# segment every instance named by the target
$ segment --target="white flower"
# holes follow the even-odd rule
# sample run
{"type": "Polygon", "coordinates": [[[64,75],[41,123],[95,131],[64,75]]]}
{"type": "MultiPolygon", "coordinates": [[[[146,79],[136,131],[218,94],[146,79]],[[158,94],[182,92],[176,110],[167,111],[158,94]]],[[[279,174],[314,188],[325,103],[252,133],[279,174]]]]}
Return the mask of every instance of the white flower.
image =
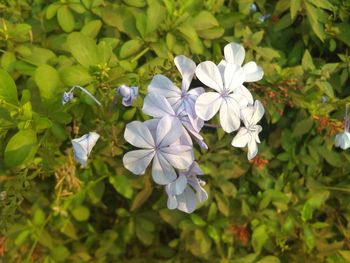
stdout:
{"type": "Polygon", "coordinates": [[[220,123],[223,129],[228,133],[230,133],[236,130],[240,127],[240,108],[244,107],[248,105],[248,100],[243,94],[233,92],[241,86],[245,78],[245,74],[240,66],[233,64],[227,64],[224,70],[223,76],[221,75],[218,67],[212,61],[208,61],[198,64],[196,71],[196,75],[201,82],[207,86],[215,90],[217,92],[208,92],[203,94],[198,97],[195,106],[196,113],[202,120],[209,120],[220,110],[220,123]]]}
{"type": "Polygon", "coordinates": [[[142,109],[144,113],[149,115],[155,118],[161,118],[165,116],[170,116],[179,120],[183,127],[184,128],[182,132],[187,133],[187,131],[198,141],[200,142],[202,146],[206,146],[203,141],[203,137],[199,133],[204,124],[203,120],[198,118],[194,121],[191,121],[187,115],[182,115],[175,112],[168,101],[163,95],[156,93],[151,93],[145,97],[143,107],[142,109]]]}
{"type": "Polygon", "coordinates": [[[138,87],[133,87],[135,86],[129,87],[125,85],[123,85],[118,88],[117,92],[122,95],[122,104],[127,107],[131,106],[133,101],[138,97],[138,87]]]}
{"type": "Polygon", "coordinates": [[[134,146],[142,149],[128,152],[124,155],[123,160],[124,166],[133,173],[139,175],[144,174],[147,167],[153,159],[152,170],[152,176],[154,181],[158,184],[165,185],[170,183],[175,180],[177,176],[174,168],[182,170],[186,170],[192,163],[194,158],[191,146],[179,142],[182,135],[182,125],[177,119],[169,116],[165,116],[158,121],[153,120],[144,122],[134,121],[128,124],[127,124],[124,135],[125,140],[134,146]]]}
{"type": "Polygon", "coordinates": [[[335,138],[335,146],[338,147],[339,147],[344,150],[348,149],[350,146],[350,133],[346,131],[344,131],[344,132],[337,134],[335,138]]]}
{"type": "Polygon", "coordinates": [[[98,133],[94,132],[88,132],[90,133],[86,134],[79,138],[74,139],[71,141],[73,146],[74,156],[75,160],[80,163],[81,163],[83,167],[87,167],[87,160],[89,156],[92,149],[95,145],[100,136],[98,133]]]}
{"type": "Polygon", "coordinates": [[[254,106],[250,105],[240,111],[242,111],[242,116],[245,127],[240,128],[240,129],[236,135],[233,139],[232,144],[235,147],[244,147],[248,144],[248,159],[250,160],[254,158],[258,152],[257,143],[261,143],[258,135],[263,128],[259,125],[256,124],[260,121],[264,114],[264,110],[263,106],[260,101],[256,100],[254,106]]]}
{"type": "Polygon", "coordinates": [[[191,213],[195,210],[197,203],[202,203],[207,200],[208,196],[204,188],[202,187],[205,183],[197,178],[197,175],[203,175],[202,171],[196,162],[193,162],[190,168],[185,172],[180,172],[178,178],[173,182],[169,184],[165,187],[168,198],[167,205],[169,209],[178,209],[182,211],[187,213],[191,213]]]}
{"type": "Polygon", "coordinates": [[[190,118],[190,121],[195,121],[197,117],[194,106],[197,98],[200,94],[204,93],[204,89],[200,87],[189,90],[190,85],[196,70],[196,64],[190,59],[182,55],[175,57],[174,62],[179,71],[182,76],[182,83],[181,90],[177,87],[166,77],[162,75],[158,75],[154,76],[151,82],[148,87],[148,93],[156,93],[162,95],[167,99],[174,110],[177,114],[186,115],[190,118]]]}

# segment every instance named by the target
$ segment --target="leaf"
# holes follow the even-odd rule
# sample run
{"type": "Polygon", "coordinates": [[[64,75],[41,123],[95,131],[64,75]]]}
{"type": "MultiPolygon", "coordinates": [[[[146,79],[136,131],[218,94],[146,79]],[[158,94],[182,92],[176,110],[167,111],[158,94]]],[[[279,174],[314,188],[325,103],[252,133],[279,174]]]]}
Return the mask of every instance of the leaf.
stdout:
{"type": "Polygon", "coordinates": [[[90,37],[86,36],[82,33],[77,32],[73,32],[68,36],[67,41],[68,48],[76,60],[82,65],[86,67],[97,65],[99,62],[97,47],[94,40],[90,37]]]}
{"type": "Polygon", "coordinates": [[[34,46],[30,48],[30,54],[26,55],[23,55],[23,60],[33,65],[37,66],[41,65],[46,64],[51,60],[56,58],[56,57],[55,53],[50,50],[45,48],[37,47],[34,46]]]}
{"type": "Polygon", "coordinates": [[[130,180],[124,175],[118,175],[116,176],[110,176],[109,179],[110,183],[112,184],[116,191],[125,197],[129,199],[133,196],[133,189],[131,185],[130,180]]]}
{"type": "Polygon", "coordinates": [[[329,1],[325,0],[307,0],[310,2],[314,5],[319,8],[326,9],[330,11],[333,11],[334,9],[334,7],[329,1]]]}
{"type": "Polygon", "coordinates": [[[136,53],[141,49],[143,45],[142,41],[141,41],[137,39],[133,39],[124,43],[120,50],[120,57],[123,58],[123,59],[135,54],[136,53]]]}
{"type": "Polygon", "coordinates": [[[132,205],[131,206],[130,211],[133,211],[139,208],[140,207],[148,200],[152,193],[153,189],[152,185],[149,179],[145,177],[145,185],[143,189],[143,190],[136,194],[136,195],[133,199],[132,205]]]}
{"type": "Polygon", "coordinates": [[[88,208],[84,206],[79,206],[75,208],[74,208],[72,212],[73,217],[78,221],[86,221],[88,220],[90,216],[90,212],[88,208]]]}
{"type": "Polygon", "coordinates": [[[41,65],[36,69],[34,77],[36,83],[39,89],[41,99],[44,101],[51,101],[59,96],[60,92],[59,88],[60,86],[60,82],[59,73],[52,67],[48,65],[41,65]]]}
{"type": "Polygon", "coordinates": [[[350,250],[340,250],[338,251],[337,252],[348,262],[350,262],[350,250]]]}
{"type": "Polygon", "coordinates": [[[323,42],[326,36],[322,24],[319,22],[318,17],[320,17],[320,11],[309,3],[305,2],[306,11],[307,13],[307,17],[309,21],[309,23],[312,29],[319,39],[323,42]]]}
{"type": "Polygon", "coordinates": [[[64,5],[60,7],[57,12],[57,19],[60,26],[65,32],[70,32],[74,30],[75,24],[74,16],[70,10],[67,5],[64,5]]]}
{"type": "Polygon", "coordinates": [[[306,49],[303,56],[302,61],[302,66],[304,70],[313,70],[315,69],[315,65],[314,64],[311,56],[308,50],[306,49]]]}
{"type": "Polygon", "coordinates": [[[206,223],[202,218],[195,214],[191,214],[190,216],[193,223],[198,226],[205,226],[206,224],[206,223]]]}
{"type": "Polygon", "coordinates": [[[311,231],[310,227],[307,225],[305,225],[303,226],[304,238],[306,246],[310,252],[313,249],[315,245],[315,239],[313,233],[311,231]]]}
{"type": "Polygon", "coordinates": [[[207,11],[201,11],[199,14],[194,17],[193,21],[193,25],[196,30],[203,30],[208,29],[219,26],[219,24],[215,17],[209,12],[207,11]]]}
{"type": "Polygon", "coordinates": [[[82,33],[87,36],[93,38],[95,38],[98,34],[102,26],[102,22],[99,20],[92,20],[85,24],[81,31],[81,33],[82,33]]]}
{"type": "Polygon", "coordinates": [[[292,136],[295,137],[299,137],[309,132],[310,132],[311,129],[313,125],[313,120],[312,118],[309,118],[302,120],[296,123],[296,124],[293,129],[292,136]]]}
{"type": "Polygon", "coordinates": [[[261,225],[259,226],[253,230],[252,236],[252,240],[251,240],[254,251],[258,254],[260,254],[261,251],[268,238],[267,230],[265,225],[261,225]]]}
{"type": "Polygon", "coordinates": [[[290,14],[293,21],[296,16],[300,8],[301,4],[301,0],[293,0],[295,1],[290,1],[290,14]]]}
{"type": "Polygon", "coordinates": [[[65,68],[60,71],[60,77],[63,83],[68,86],[77,85],[84,86],[90,83],[93,79],[86,68],[82,66],[78,65],[74,65],[65,68]]]}
{"type": "Polygon", "coordinates": [[[11,76],[5,70],[1,69],[0,70],[0,100],[3,100],[9,103],[16,105],[18,105],[17,90],[16,85],[11,76]]]}
{"type": "Polygon", "coordinates": [[[203,46],[201,41],[200,41],[196,32],[192,26],[188,24],[181,24],[177,29],[181,34],[183,38],[187,41],[192,52],[199,54],[201,54],[203,51],[203,46]]]}
{"type": "Polygon", "coordinates": [[[274,256],[268,256],[264,257],[256,262],[257,263],[279,263],[281,262],[280,259],[274,256]]]}
{"type": "Polygon", "coordinates": [[[163,5],[159,4],[157,1],[153,1],[149,6],[147,10],[147,16],[146,14],[147,19],[146,24],[147,26],[146,35],[151,33],[158,29],[161,24],[165,18],[166,12],[166,11],[163,5]]]}
{"type": "Polygon", "coordinates": [[[5,165],[9,167],[14,167],[23,164],[25,164],[31,160],[34,156],[37,150],[37,140],[36,133],[30,129],[22,130],[15,134],[9,141],[5,149],[4,157],[5,165]]]}
{"type": "Polygon", "coordinates": [[[330,98],[334,98],[334,93],[333,88],[329,82],[320,80],[317,80],[316,83],[316,85],[320,88],[322,92],[330,98]]]}

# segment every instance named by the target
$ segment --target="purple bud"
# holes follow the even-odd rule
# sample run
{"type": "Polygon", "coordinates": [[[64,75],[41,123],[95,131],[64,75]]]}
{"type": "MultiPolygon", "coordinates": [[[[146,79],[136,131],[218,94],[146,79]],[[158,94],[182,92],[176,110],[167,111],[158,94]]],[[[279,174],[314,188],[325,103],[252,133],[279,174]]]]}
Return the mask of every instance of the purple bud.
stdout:
{"type": "Polygon", "coordinates": [[[127,107],[131,106],[133,101],[138,97],[138,87],[129,87],[125,85],[123,85],[119,87],[117,92],[123,97],[122,100],[122,104],[127,107]]]}

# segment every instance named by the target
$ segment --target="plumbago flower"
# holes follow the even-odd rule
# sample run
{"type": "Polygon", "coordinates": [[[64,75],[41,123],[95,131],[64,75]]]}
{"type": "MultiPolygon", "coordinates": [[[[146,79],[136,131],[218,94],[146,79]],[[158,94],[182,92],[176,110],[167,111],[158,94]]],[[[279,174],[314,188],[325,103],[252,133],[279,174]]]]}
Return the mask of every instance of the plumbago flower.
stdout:
{"type": "Polygon", "coordinates": [[[75,160],[80,163],[84,167],[88,166],[87,165],[87,160],[92,150],[100,136],[98,133],[94,132],[88,132],[90,133],[86,134],[79,138],[74,139],[71,141],[73,146],[74,156],[75,160]]]}
{"type": "Polygon", "coordinates": [[[147,167],[153,159],[152,170],[152,176],[154,181],[161,185],[166,185],[176,180],[177,176],[176,172],[174,168],[184,170],[188,169],[194,160],[192,148],[191,146],[181,143],[180,138],[182,134],[182,126],[178,120],[170,117],[171,116],[165,116],[158,121],[155,129],[151,127],[154,127],[155,122],[143,122],[136,121],[129,123],[126,127],[124,135],[125,139],[132,145],[142,149],[132,151],[125,154],[123,158],[124,166],[133,173],[139,175],[144,174],[147,167]]]}
{"type": "Polygon", "coordinates": [[[125,85],[123,85],[118,88],[117,93],[121,95],[122,97],[122,104],[127,107],[129,107],[131,106],[133,101],[138,97],[138,87],[133,87],[135,86],[129,87],[125,85]]]}
{"type": "Polygon", "coordinates": [[[179,175],[177,179],[165,187],[168,198],[167,205],[169,209],[178,209],[184,212],[191,213],[195,210],[197,204],[205,202],[209,198],[206,192],[202,186],[205,185],[205,182],[198,179],[196,175],[202,175],[204,174],[197,163],[193,162],[188,171],[184,172],[179,172],[179,175]]]}
{"type": "Polygon", "coordinates": [[[194,126],[197,126],[196,122],[200,121],[197,116],[195,110],[195,103],[197,98],[200,94],[204,93],[204,89],[201,87],[194,88],[190,90],[189,89],[191,83],[196,69],[196,64],[190,59],[182,55],[175,57],[174,62],[182,77],[182,82],[181,89],[174,85],[173,82],[163,75],[158,75],[154,76],[151,82],[148,87],[148,93],[156,93],[164,96],[168,101],[176,113],[176,114],[188,116],[191,122],[194,122],[194,126]]]}
{"type": "Polygon", "coordinates": [[[261,132],[262,128],[261,126],[256,124],[260,121],[264,114],[264,109],[260,101],[256,100],[254,106],[250,105],[243,109],[241,109],[241,113],[245,127],[240,128],[240,129],[232,141],[232,145],[235,147],[244,147],[248,144],[248,161],[254,158],[258,152],[257,143],[260,143],[260,138],[259,140],[258,134],[261,132]]]}
{"type": "Polygon", "coordinates": [[[348,116],[348,105],[346,105],[345,115],[344,120],[344,130],[343,132],[336,135],[335,138],[335,146],[338,147],[339,147],[344,150],[350,148],[350,135],[349,131],[350,127],[350,124],[348,116]]]}

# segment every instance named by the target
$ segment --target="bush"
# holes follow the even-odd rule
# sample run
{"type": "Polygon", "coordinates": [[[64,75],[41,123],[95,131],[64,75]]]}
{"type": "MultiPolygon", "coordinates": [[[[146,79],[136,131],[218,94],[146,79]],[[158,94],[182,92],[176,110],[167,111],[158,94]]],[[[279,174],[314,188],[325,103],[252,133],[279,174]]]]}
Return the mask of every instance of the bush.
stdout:
{"type": "Polygon", "coordinates": [[[0,41],[1,54],[0,85],[0,201],[1,213],[0,262],[261,262],[350,262],[350,205],[349,153],[333,147],[334,135],[342,130],[345,105],[349,102],[350,45],[349,0],[261,0],[257,1],[189,0],[132,0],[114,1],[102,0],[32,1],[28,0],[6,1],[1,2],[0,41]],[[266,111],[258,156],[249,163],[243,150],[230,147],[232,136],[219,129],[205,128],[203,134],[209,147],[208,152],[195,147],[196,159],[205,173],[206,189],[210,198],[192,214],[167,209],[165,191],[151,182],[149,170],[144,176],[133,175],[123,167],[122,156],[132,148],[123,138],[125,125],[132,120],[147,120],[141,109],[148,85],[155,74],[163,74],[180,84],[179,74],[172,61],[176,55],[184,54],[198,63],[206,60],[221,61],[223,46],[232,41],[241,43],[246,49],[246,61],[254,60],[264,68],[264,80],[246,85],[253,95],[264,103],[266,111]],[[86,169],[74,162],[71,140],[95,129],[101,136],[92,152],[86,169]],[[111,108],[117,88],[123,84],[139,87],[140,96],[129,108],[122,105],[120,100],[111,108]],[[103,107],[98,107],[92,99],[77,90],[73,101],[63,106],[60,98],[73,85],[83,86],[102,102],[103,107]]]}

